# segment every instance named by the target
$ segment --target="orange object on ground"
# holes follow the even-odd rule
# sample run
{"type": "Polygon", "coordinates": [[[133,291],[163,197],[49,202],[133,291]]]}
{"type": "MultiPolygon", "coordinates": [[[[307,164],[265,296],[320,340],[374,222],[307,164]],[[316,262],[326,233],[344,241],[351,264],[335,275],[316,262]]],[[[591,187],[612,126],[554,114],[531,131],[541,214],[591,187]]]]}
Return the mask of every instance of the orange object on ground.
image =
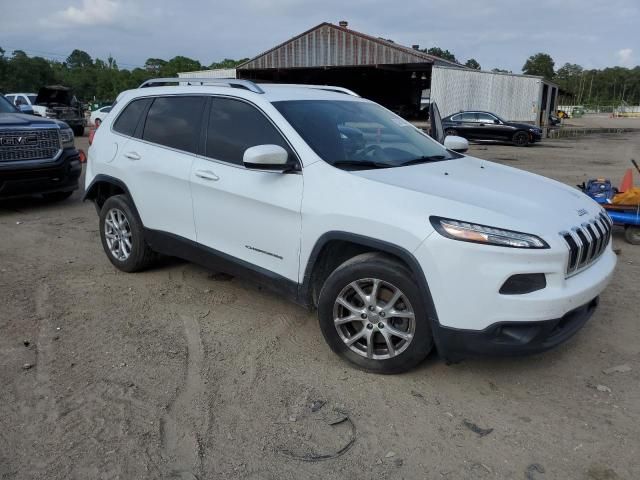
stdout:
{"type": "Polygon", "coordinates": [[[640,206],[640,187],[631,187],[624,192],[616,194],[612,200],[613,205],[639,206],[640,206]]]}
{"type": "Polygon", "coordinates": [[[625,192],[630,189],[633,188],[633,178],[632,169],[628,168],[630,169],[627,169],[624,175],[620,184],[619,191],[620,192],[625,192]]]}
{"type": "Polygon", "coordinates": [[[86,156],[83,150],[79,149],[78,151],[80,160],[80,163],[86,163],[86,156]]]}

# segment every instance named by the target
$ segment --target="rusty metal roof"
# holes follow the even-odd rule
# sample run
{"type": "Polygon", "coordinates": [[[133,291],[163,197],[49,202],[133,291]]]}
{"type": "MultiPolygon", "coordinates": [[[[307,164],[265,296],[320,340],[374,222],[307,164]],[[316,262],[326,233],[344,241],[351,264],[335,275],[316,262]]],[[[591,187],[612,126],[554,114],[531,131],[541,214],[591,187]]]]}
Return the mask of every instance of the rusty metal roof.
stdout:
{"type": "Polygon", "coordinates": [[[286,41],[238,66],[239,70],[251,69],[306,68],[336,66],[359,66],[385,64],[408,64],[423,63],[466,68],[462,65],[380,38],[373,37],[344,27],[324,22],[286,41]]]}

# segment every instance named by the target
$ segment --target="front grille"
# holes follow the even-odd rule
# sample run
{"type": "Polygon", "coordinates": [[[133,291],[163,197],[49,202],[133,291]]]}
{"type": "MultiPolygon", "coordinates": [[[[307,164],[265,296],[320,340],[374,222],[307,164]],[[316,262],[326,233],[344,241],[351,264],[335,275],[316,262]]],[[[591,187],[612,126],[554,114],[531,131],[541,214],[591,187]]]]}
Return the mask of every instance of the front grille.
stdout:
{"type": "Polygon", "coordinates": [[[566,270],[567,277],[572,276],[590,265],[602,254],[609,243],[611,237],[612,223],[609,217],[606,213],[601,212],[598,216],[590,221],[573,228],[569,231],[559,233],[565,241],[569,250],[569,257],[566,270]]]}
{"type": "Polygon", "coordinates": [[[48,159],[52,159],[57,156],[61,149],[60,137],[58,129],[33,129],[31,130],[0,130],[0,162],[26,161],[31,160],[48,159]]]}

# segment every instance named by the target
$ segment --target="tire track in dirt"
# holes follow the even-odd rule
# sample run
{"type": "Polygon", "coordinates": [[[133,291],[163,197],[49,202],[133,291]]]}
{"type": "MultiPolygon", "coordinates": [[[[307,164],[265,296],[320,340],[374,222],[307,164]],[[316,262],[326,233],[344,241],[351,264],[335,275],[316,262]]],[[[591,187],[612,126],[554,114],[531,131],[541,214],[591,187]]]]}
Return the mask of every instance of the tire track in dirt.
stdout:
{"type": "Polygon", "coordinates": [[[178,390],[174,400],[169,404],[166,415],[161,419],[161,436],[163,449],[171,464],[173,478],[189,479],[202,470],[203,444],[203,434],[208,430],[208,418],[204,384],[201,373],[203,368],[204,352],[200,331],[200,325],[194,317],[181,314],[187,347],[186,369],[183,384],[178,390]]]}

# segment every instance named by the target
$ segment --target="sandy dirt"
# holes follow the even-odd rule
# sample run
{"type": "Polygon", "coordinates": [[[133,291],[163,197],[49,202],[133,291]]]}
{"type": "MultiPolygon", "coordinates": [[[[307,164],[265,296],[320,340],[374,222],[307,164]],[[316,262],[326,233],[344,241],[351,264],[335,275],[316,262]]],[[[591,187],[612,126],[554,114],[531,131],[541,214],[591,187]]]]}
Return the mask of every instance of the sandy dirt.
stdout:
{"type": "MultiPolygon", "coordinates": [[[[599,311],[574,339],[553,351],[527,358],[470,360],[447,367],[434,353],[420,368],[404,375],[382,376],[357,372],[326,347],[313,314],[250,283],[169,258],[150,271],[131,275],[114,270],[100,246],[95,208],[76,195],[58,205],[28,199],[0,203],[0,479],[7,479],[369,479],[640,479],[640,310],[639,306],[640,247],[628,245],[618,230],[613,241],[621,251],[615,280],[602,296],[599,311]],[[602,371],[618,365],[627,366],[610,374],[602,371]],[[322,455],[330,458],[315,462],[303,461],[322,455]]],[[[539,173],[573,185],[596,175],[619,179],[633,156],[640,160],[640,134],[546,141],[529,149],[500,145],[473,145],[471,154],[539,173]]]]}

